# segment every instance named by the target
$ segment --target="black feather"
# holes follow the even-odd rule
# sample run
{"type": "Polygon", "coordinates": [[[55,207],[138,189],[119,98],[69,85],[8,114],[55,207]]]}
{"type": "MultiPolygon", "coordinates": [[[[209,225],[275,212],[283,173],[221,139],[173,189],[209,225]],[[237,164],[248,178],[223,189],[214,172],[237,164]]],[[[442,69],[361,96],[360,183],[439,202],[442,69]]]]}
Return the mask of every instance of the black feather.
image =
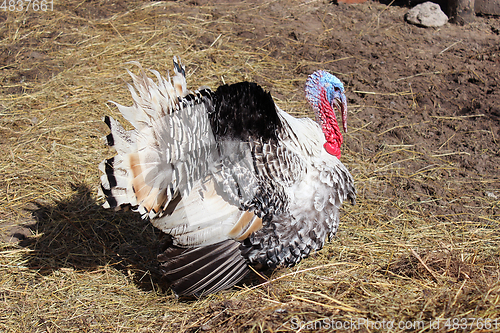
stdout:
{"type": "MultiPolygon", "coordinates": [[[[107,145],[111,147],[114,146],[114,139],[112,133],[111,133],[106,136],[107,144],[107,145]]],[[[104,119],[105,124],[109,127],[110,131],[111,129],[111,122],[109,116],[105,116],[104,119]]]]}
{"type": "Polygon", "coordinates": [[[105,196],[106,196],[106,200],[111,208],[113,208],[117,207],[117,202],[113,195],[111,191],[111,189],[108,189],[104,188],[101,184],[101,189],[105,196]]]}
{"type": "Polygon", "coordinates": [[[117,182],[115,177],[114,174],[114,168],[113,163],[114,165],[114,157],[111,158],[106,160],[105,165],[105,172],[109,183],[110,189],[115,187],[117,186],[117,182]]]}
{"type": "Polygon", "coordinates": [[[271,141],[276,142],[278,138],[278,133],[281,129],[282,125],[276,110],[276,106],[269,92],[265,92],[258,84],[246,82],[236,83],[236,84],[220,86],[212,97],[213,104],[209,106],[209,116],[216,140],[220,142],[224,139],[234,139],[244,141],[254,140],[271,141]]]}
{"type": "Polygon", "coordinates": [[[171,288],[179,295],[194,295],[199,296],[206,293],[211,293],[231,287],[243,278],[250,271],[240,251],[240,243],[233,240],[227,240],[214,244],[200,247],[190,248],[183,248],[173,245],[172,242],[167,240],[164,252],[158,255],[158,260],[161,264],[162,270],[165,277],[171,284],[171,288]]]}
{"type": "Polygon", "coordinates": [[[114,175],[114,166],[113,168],[114,161],[114,157],[111,158],[106,160],[105,161],[105,173],[109,184],[109,188],[105,188],[101,184],[101,188],[106,197],[106,199],[111,208],[117,207],[117,202],[112,193],[111,189],[112,189],[117,186],[117,182],[116,179],[114,175]]]}

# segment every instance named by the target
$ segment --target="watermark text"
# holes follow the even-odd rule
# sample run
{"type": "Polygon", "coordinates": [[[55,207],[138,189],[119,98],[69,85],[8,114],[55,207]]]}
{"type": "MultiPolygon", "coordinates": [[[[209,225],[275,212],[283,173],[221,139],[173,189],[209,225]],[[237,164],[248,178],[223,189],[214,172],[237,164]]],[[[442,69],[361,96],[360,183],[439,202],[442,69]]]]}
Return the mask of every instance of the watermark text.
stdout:
{"type": "Polygon", "coordinates": [[[478,329],[497,330],[500,326],[500,320],[496,319],[482,318],[452,318],[444,319],[440,318],[432,320],[402,320],[398,321],[394,320],[372,320],[365,318],[358,318],[346,320],[341,320],[329,318],[325,318],[312,321],[303,321],[296,317],[292,317],[289,323],[292,329],[304,331],[329,330],[358,330],[364,328],[370,330],[407,330],[409,331],[427,329],[478,329]]]}

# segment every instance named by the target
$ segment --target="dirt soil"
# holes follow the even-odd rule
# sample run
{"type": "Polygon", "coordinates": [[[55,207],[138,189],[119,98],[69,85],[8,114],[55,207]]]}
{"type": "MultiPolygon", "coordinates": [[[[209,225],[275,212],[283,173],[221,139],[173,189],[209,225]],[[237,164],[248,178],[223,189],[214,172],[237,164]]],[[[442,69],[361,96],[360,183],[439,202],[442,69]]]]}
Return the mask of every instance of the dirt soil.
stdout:
{"type": "MultiPolygon", "coordinates": [[[[34,251],[22,264],[32,272],[51,274],[60,268],[93,272],[109,264],[125,276],[136,274],[134,263],[143,262],[142,278],[130,278],[143,293],[152,289],[142,286],[144,276],[159,284],[154,264],[156,233],[136,218],[133,233],[122,233],[116,219],[125,219],[127,215],[102,212],[95,198],[99,174],[96,164],[111,154],[98,139],[107,133],[100,117],[117,111],[104,106],[108,99],[130,104],[123,80],[129,81],[120,66],[131,60],[136,60],[165,74],[172,56],[179,53],[187,63],[189,87],[212,86],[244,80],[257,82],[271,92],[278,105],[296,115],[311,114],[302,94],[306,76],[320,68],[335,74],[345,83],[349,112],[342,157],[355,179],[358,192],[358,206],[347,207],[337,240],[324,253],[329,258],[345,255],[342,260],[362,263],[369,258],[357,253],[379,241],[366,233],[381,227],[400,241],[423,246],[416,255],[389,254],[370,274],[390,274],[407,279],[420,278],[445,290],[433,306],[426,303],[436,291],[424,291],[411,299],[417,310],[393,312],[407,318],[460,315],[486,309],[498,311],[498,303],[486,301],[479,306],[475,291],[486,298],[498,295],[499,260],[500,172],[500,17],[477,17],[475,22],[465,26],[451,25],[429,29],[410,25],[403,20],[408,8],[369,1],[358,5],[333,4],[327,1],[204,1],[155,2],[90,0],[56,4],[54,12],[45,16],[30,12],[20,15],[0,10],[0,144],[6,156],[2,157],[0,223],[5,248],[34,251]],[[79,219],[90,211],[99,217],[98,223],[86,227],[79,219]],[[435,282],[444,276],[460,281],[452,287],[435,282]],[[82,244],[73,249],[64,248],[70,240],[82,244]],[[438,232],[442,226],[443,234],[419,236],[419,232],[438,232]],[[488,245],[457,245],[460,236],[463,242],[488,245]],[[465,252],[475,257],[469,261],[462,258],[465,252]],[[434,246],[446,249],[438,253],[431,252],[434,246]],[[46,88],[61,80],[60,88],[46,88]],[[161,30],[173,26],[167,34],[161,30]]],[[[226,300],[183,310],[182,324],[165,315],[155,331],[183,331],[247,329],[286,330],[281,323],[294,308],[320,313],[317,302],[305,310],[283,292],[277,304],[286,310],[258,310],[250,301],[226,300]],[[269,323],[251,326],[264,317],[269,323]]],[[[364,316],[382,316],[382,304],[368,305],[351,295],[354,283],[335,288],[338,299],[363,309],[364,316]]],[[[90,328],[105,324],[105,316],[85,324],[90,328]]],[[[77,328],[77,324],[52,320],[61,327],[77,328]]],[[[57,326],[45,321],[37,326],[52,331],[57,326]]],[[[62,280],[54,288],[66,288],[62,280]]],[[[19,325],[21,330],[30,328],[28,324],[19,325]]],[[[150,304],[164,304],[156,298],[150,304]]],[[[341,310],[328,310],[335,316],[341,310]]]]}

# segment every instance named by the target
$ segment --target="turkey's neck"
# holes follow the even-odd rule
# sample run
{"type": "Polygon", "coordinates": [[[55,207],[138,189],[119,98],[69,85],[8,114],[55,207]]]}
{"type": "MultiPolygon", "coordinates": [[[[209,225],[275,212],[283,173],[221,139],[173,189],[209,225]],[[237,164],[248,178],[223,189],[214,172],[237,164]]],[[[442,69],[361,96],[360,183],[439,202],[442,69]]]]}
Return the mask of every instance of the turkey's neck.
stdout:
{"type": "Polygon", "coordinates": [[[342,135],[336,119],[335,113],[326,96],[326,92],[323,88],[320,93],[319,100],[317,107],[317,114],[320,119],[320,124],[326,140],[327,141],[324,145],[325,150],[332,155],[337,156],[335,157],[340,158],[341,154],[340,148],[343,141],[342,135]]]}

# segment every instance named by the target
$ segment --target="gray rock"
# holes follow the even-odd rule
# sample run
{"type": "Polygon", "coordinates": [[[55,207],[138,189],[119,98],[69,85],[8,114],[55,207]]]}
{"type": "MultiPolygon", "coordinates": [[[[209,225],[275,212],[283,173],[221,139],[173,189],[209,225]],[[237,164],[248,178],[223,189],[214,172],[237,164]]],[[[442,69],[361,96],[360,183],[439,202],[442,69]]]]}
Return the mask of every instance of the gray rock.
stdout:
{"type": "Polygon", "coordinates": [[[448,19],[447,15],[442,11],[439,5],[431,2],[426,2],[416,6],[409,10],[405,16],[406,20],[410,23],[421,26],[428,27],[438,27],[443,25],[447,23],[448,19]]]}

